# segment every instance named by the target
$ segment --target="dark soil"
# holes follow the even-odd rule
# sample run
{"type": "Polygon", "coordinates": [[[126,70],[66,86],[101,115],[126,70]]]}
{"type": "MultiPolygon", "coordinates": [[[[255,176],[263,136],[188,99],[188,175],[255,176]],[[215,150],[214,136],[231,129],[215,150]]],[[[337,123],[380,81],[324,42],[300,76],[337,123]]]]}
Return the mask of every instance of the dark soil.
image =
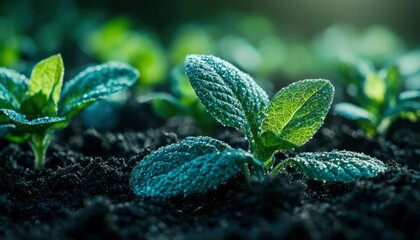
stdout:
{"type": "MultiPolygon", "coordinates": [[[[362,152],[373,156],[385,162],[389,167],[388,171],[372,179],[362,179],[355,184],[323,183],[311,180],[289,169],[275,177],[269,177],[262,181],[256,181],[248,185],[244,183],[243,176],[239,174],[215,191],[191,196],[168,199],[143,199],[135,196],[129,188],[128,181],[131,171],[142,158],[157,148],[200,133],[193,121],[188,119],[175,118],[165,122],[154,118],[148,110],[134,104],[127,108],[133,113],[144,113],[142,124],[127,121],[128,117],[122,118],[120,127],[111,133],[100,133],[92,129],[85,130],[75,121],[68,128],[57,134],[48,152],[48,163],[44,169],[36,170],[32,168],[33,155],[26,144],[21,145],[0,141],[0,239],[394,239],[420,239],[420,133],[418,124],[403,121],[399,121],[393,125],[385,139],[375,140],[368,138],[353,125],[335,116],[328,116],[327,121],[311,141],[300,148],[277,156],[279,160],[288,155],[303,151],[322,151],[336,149],[343,149],[362,152]],[[147,125],[146,117],[152,125],[147,125]]],[[[219,127],[214,136],[236,147],[246,148],[247,144],[241,132],[230,129],[219,127]]]]}

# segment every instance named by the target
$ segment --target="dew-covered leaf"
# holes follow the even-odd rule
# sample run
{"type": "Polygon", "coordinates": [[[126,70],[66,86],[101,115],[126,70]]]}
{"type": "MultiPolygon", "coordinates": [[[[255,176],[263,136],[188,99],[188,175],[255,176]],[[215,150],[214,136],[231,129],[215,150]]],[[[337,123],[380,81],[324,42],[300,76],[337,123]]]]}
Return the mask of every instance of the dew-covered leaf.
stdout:
{"type": "Polygon", "coordinates": [[[54,105],[58,103],[60,96],[61,89],[63,81],[64,72],[64,68],[62,58],[60,54],[57,54],[41,61],[33,68],[29,84],[29,88],[27,94],[28,96],[32,96],[40,92],[45,95],[47,100],[51,100],[54,105]]]}
{"type": "Polygon", "coordinates": [[[323,181],[356,182],[360,177],[368,178],[373,177],[386,170],[386,165],[382,162],[365,154],[347,151],[334,151],[330,152],[303,153],[297,156],[286,160],[288,165],[295,167],[298,171],[313,179],[323,181]]]}
{"type": "Polygon", "coordinates": [[[118,92],[122,91],[133,85],[137,80],[139,76],[139,72],[134,68],[126,64],[117,62],[111,62],[88,68],[69,81],[63,88],[59,105],[59,115],[62,116],[70,117],[97,100],[118,92]]]}
{"type": "Polygon", "coordinates": [[[198,97],[209,113],[222,124],[240,129],[244,129],[249,140],[253,139],[258,135],[260,128],[268,103],[268,95],[255,82],[249,75],[244,73],[228,62],[214,56],[208,55],[188,55],[185,61],[185,71],[198,97]]]}
{"type": "Polygon", "coordinates": [[[160,148],[143,159],[135,168],[132,173],[130,180],[130,186],[136,195],[144,197],[167,197],[197,193],[201,193],[211,189],[214,189],[242,170],[243,166],[248,163],[261,170],[265,167],[259,161],[253,158],[251,154],[241,149],[233,149],[223,142],[207,137],[189,137],[181,142],[160,148]]]}
{"type": "Polygon", "coordinates": [[[0,108],[14,109],[18,109],[21,102],[22,102],[28,87],[29,80],[23,75],[15,71],[0,67],[0,108]]]}
{"type": "Polygon", "coordinates": [[[374,117],[371,113],[364,109],[360,107],[350,103],[344,103],[338,103],[334,105],[333,109],[334,113],[335,113],[350,120],[363,121],[373,122],[374,121],[374,117]]]}
{"type": "Polygon", "coordinates": [[[325,117],[331,105],[334,93],[334,89],[329,80],[317,79],[315,80],[305,80],[294,83],[280,90],[273,98],[268,109],[267,115],[262,125],[262,130],[261,139],[264,146],[269,147],[275,147],[279,150],[289,149],[300,146],[309,140],[322,124],[325,117]]]}
{"type": "Polygon", "coordinates": [[[60,117],[43,117],[37,118],[30,120],[27,119],[26,116],[13,110],[7,109],[0,109],[0,110],[5,116],[9,118],[12,123],[16,126],[16,130],[27,132],[37,131],[42,129],[46,129],[51,127],[56,128],[60,128],[64,126],[67,122],[66,123],[66,118],[60,117]]]}

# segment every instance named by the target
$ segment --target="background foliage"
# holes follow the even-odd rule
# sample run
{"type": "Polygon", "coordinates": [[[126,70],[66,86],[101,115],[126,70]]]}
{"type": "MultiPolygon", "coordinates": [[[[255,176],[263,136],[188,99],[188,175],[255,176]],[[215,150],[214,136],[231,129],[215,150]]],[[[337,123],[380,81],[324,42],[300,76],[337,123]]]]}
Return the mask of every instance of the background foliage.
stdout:
{"type": "MultiPolygon", "coordinates": [[[[339,62],[356,57],[368,58],[379,69],[400,61],[403,73],[409,78],[403,86],[410,89],[420,89],[420,50],[420,33],[418,29],[420,2],[407,0],[398,1],[384,0],[361,1],[305,0],[294,1],[208,0],[199,1],[187,0],[172,1],[168,0],[153,1],[103,0],[86,1],[76,0],[55,1],[51,0],[16,0],[0,2],[0,65],[12,68],[27,74],[36,62],[50,55],[61,53],[66,61],[69,78],[85,66],[112,60],[124,61],[138,68],[142,75],[137,88],[138,95],[152,91],[167,92],[184,102],[195,102],[171,91],[181,86],[174,86],[170,76],[181,67],[185,54],[213,54],[231,62],[242,70],[253,75],[259,84],[270,94],[296,80],[308,78],[329,78],[337,88],[337,99],[345,98],[342,78],[338,70],[339,62]]],[[[197,115],[195,110],[185,115],[197,115]]]]}

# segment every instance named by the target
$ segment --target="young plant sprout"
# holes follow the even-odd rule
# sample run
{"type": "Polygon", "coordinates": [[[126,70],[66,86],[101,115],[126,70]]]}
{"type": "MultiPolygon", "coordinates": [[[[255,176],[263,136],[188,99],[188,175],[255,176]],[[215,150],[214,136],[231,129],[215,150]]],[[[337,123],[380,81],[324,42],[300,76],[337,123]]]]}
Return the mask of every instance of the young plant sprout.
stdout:
{"type": "Polygon", "coordinates": [[[383,136],[387,131],[394,120],[401,117],[416,121],[420,118],[420,90],[410,90],[401,92],[402,82],[398,67],[392,66],[377,72],[368,62],[361,60],[354,63],[342,63],[342,71],[349,88],[353,87],[353,91],[350,92],[353,97],[356,104],[345,102],[339,103],[334,105],[334,112],[350,120],[356,121],[363,130],[370,136],[383,136]]]}
{"type": "Polygon", "coordinates": [[[95,101],[117,92],[125,90],[137,81],[139,74],[137,70],[123,63],[112,62],[88,68],[73,78],[62,88],[64,71],[62,57],[58,54],[41,61],[33,69],[30,79],[10,69],[0,68],[0,136],[10,141],[20,143],[28,142],[32,149],[35,156],[35,168],[41,167],[45,164],[46,152],[51,140],[53,132],[66,126],[74,115],[95,101]]]}
{"type": "Polygon", "coordinates": [[[260,177],[266,175],[274,175],[287,166],[291,166],[308,177],[322,181],[354,182],[360,177],[372,177],[385,170],[385,165],[380,161],[360,153],[344,151],[305,153],[287,159],[277,164],[273,154],[300,146],[310,139],[322,124],[332,102],[334,89],[328,80],[319,79],[305,80],[294,83],[282,89],[269,101],[267,94],[258,86],[252,78],[229,63],[217,57],[204,55],[188,55],[185,61],[185,71],[198,97],[208,112],[220,123],[243,130],[249,142],[249,151],[232,148],[225,143],[209,137],[190,137],[178,143],[163,147],[149,155],[136,166],[130,179],[130,185],[136,195],[143,196],[156,196],[167,197],[204,192],[216,188],[228,179],[242,170],[248,180],[251,176],[260,177]]]}

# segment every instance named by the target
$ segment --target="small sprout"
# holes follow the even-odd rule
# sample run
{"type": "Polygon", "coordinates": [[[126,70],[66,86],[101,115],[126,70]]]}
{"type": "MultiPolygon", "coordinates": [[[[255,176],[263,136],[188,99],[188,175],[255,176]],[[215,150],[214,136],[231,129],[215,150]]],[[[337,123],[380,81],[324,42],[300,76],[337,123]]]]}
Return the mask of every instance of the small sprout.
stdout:
{"type": "Polygon", "coordinates": [[[138,71],[123,63],[112,62],[88,68],[79,74],[62,87],[63,83],[64,69],[61,55],[57,54],[41,61],[33,69],[30,79],[12,70],[0,67],[0,136],[10,141],[20,143],[28,142],[35,154],[35,168],[42,167],[45,163],[45,157],[47,149],[50,144],[53,132],[66,126],[74,115],[97,100],[126,89],[135,83],[139,76],[138,71]]]}
{"type": "Polygon", "coordinates": [[[372,177],[385,170],[385,165],[380,161],[362,154],[342,151],[315,153],[304,153],[275,164],[274,153],[301,146],[311,138],[322,124],[332,102],[334,89],[328,80],[318,79],[300,81],[280,90],[270,102],[268,96],[254,81],[250,76],[242,72],[228,62],[213,56],[199,55],[188,55],[185,61],[186,73],[198,97],[208,112],[222,124],[244,130],[249,143],[249,152],[238,149],[233,149],[223,142],[207,137],[190,137],[180,142],[162,148],[154,152],[141,161],[133,171],[130,181],[131,188],[138,196],[155,196],[168,197],[203,192],[215,188],[242,170],[246,178],[276,174],[287,166],[291,166],[308,177],[323,181],[353,182],[362,177],[372,177]]]}
{"type": "Polygon", "coordinates": [[[376,137],[385,135],[392,122],[398,118],[408,118],[413,121],[417,121],[420,117],[420,90],[415,90],[405,91],[401,92],[402,82],[399,70],[396,66],[392,66],[386,69],[376,72],[370,64],[361,60],[359,62],[342,64],[342,71],[349,88],[354,90],[350,92],[356,104],[345,102],[339,103],[334,105],[334,112],[352,121],[357,121],[360,127],[370,136],[376,137]]]}

